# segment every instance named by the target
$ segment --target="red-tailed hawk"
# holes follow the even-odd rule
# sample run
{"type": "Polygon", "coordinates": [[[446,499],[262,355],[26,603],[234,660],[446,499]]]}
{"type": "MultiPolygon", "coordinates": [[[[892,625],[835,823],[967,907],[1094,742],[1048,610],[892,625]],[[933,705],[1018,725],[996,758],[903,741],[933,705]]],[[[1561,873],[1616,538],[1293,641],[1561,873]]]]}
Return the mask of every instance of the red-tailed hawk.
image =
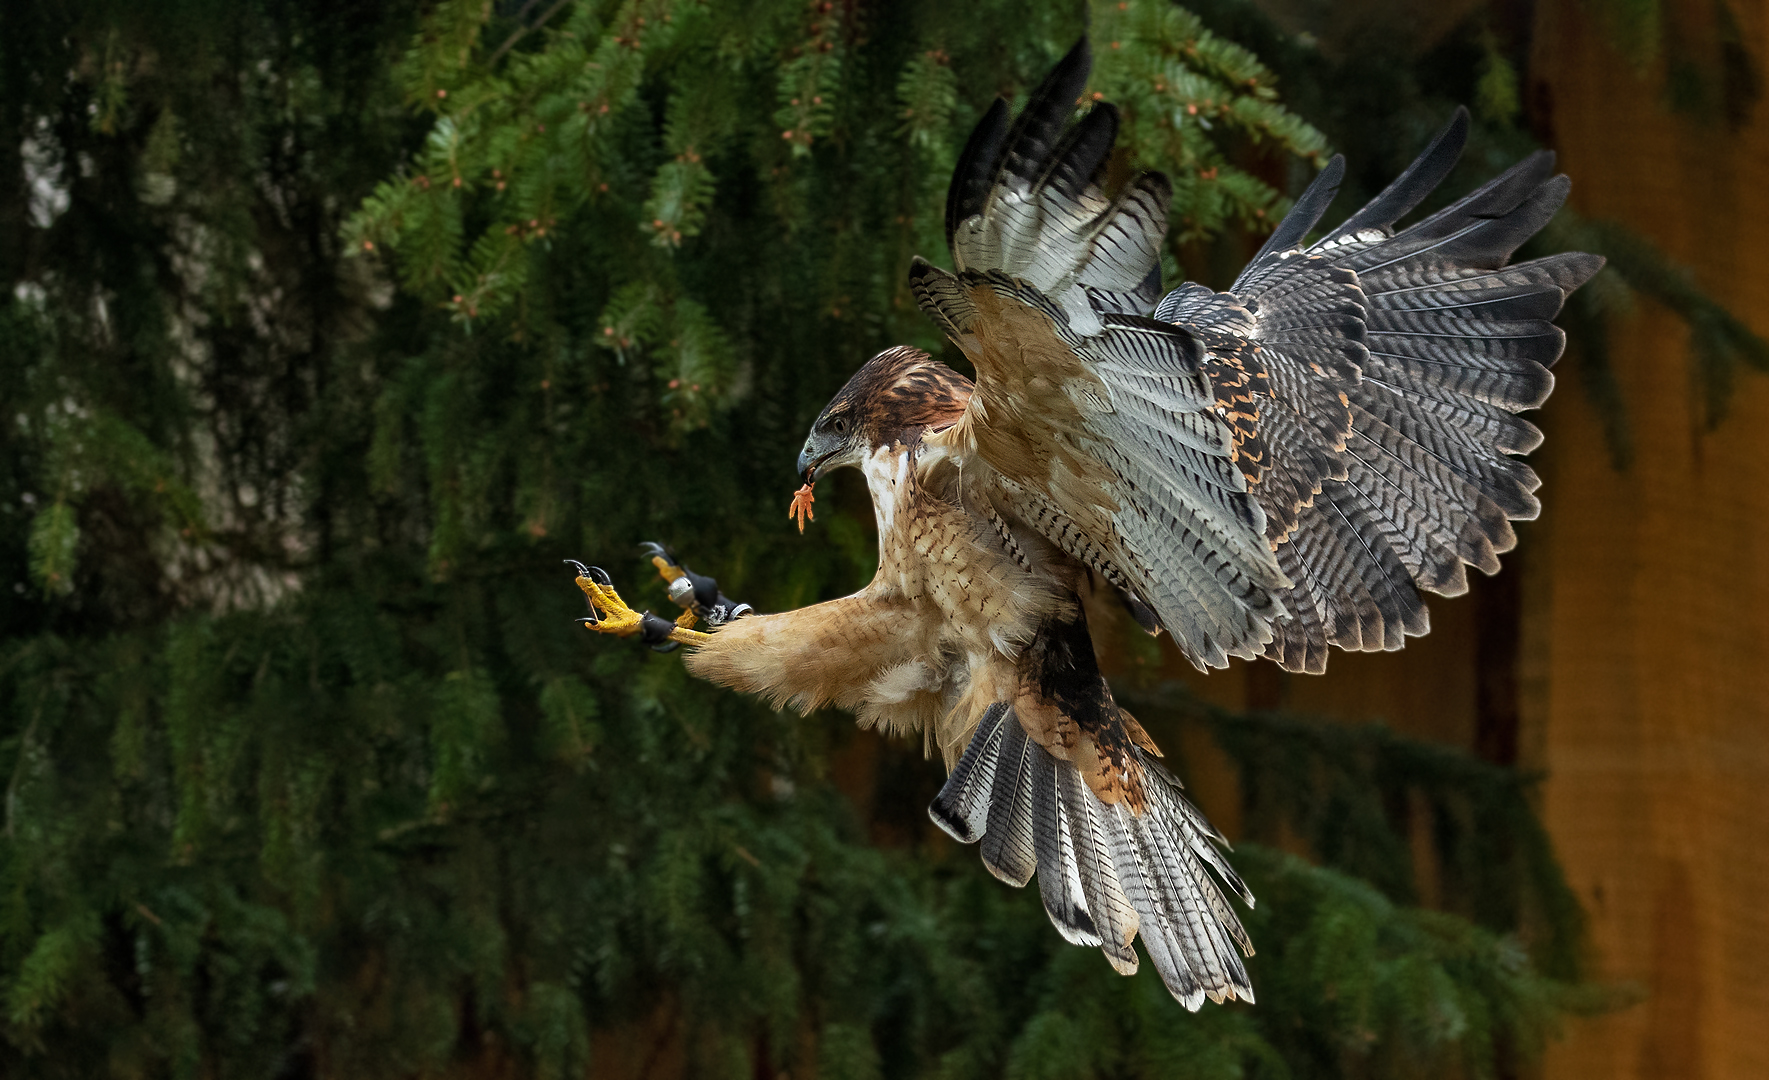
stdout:
{"type": "Polygon", "coordinates": [[[1101,188],[1118,118],[1108,103],[1069,123],[1091,63],[1083,41],[1048,76],[1016,119],[999,100],[971,135],[950,186],[945,220],[955,273],[916,259],[909,276],[921,305],[976,367],[975,384],[913,348],[890,348],[864,364],[816,420],[798,462],[805,485],[843,465],[864,473],[878,521],[879,571],[856,595],[785,613],[736,617],[713,583],[656,558],[688,612],[676,625],[625,606],[602,571],[579,570],[595,630],[687,644],[691,673],[804,711],[831,703],[892,734],[919,734],[942,751],[951,774],[930,813],[1013,886],[1037,877],[1049,918],[1068,941],[1099,947],[1121,973],[1135,971],[1137,935],[1168,988],[1186,1006],[1254,995],[1240,956],[1252,948],[1221,887],[1254,901],[1217,849],[1224,840],[1187,801],[1144,730],[1114,700],[1098,668],[1079,596],[1109,586],[1149,632],[1165,629],[1200,668],[1264,656],[1294,671],[1323,671],[1329,643],[1351,650],[1396,649],[1429,627],[1419,591],[1464,592],[1466,564],[1491,573],[1515,540],[1510,521],[1535,517],[1537,476],[1515,457],[1540,443],[1540,430],[1514,414],[1543,404],[1564,337],[1549,320],[1602,260],[1572,252],[1507,267],[1508,256],[1552,216],[1569,189],[1545,152],[1533,155],[1464,199],[1402,231],[1393,227],[1449,173],[1466,139],[1467,114],[1461,111],[1409,169],[1353,218],[1306,243],[1344,173],[1336,156],[1225,294],[1192,283],[1160,296],[1159,262],[1171,193],[1165,177],[1145,173],[1113,195],[1101,188]],[[695,613],[714,616],[712,634],[689,630],[695,613]]]}

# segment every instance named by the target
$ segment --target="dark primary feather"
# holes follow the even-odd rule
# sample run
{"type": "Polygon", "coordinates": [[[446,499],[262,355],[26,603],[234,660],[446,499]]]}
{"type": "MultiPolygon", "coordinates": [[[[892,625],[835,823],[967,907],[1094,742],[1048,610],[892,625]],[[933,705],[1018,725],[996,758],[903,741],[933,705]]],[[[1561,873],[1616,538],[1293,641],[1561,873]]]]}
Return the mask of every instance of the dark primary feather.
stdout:
{"type": "Polygon", "coordinates": [[[1058,198],[1071,202],[1082,199],[1089,184],[1094,182],[1110,154],[1119,125],[1119,111],[1112,105],[1103,103],[1093,108],[1071,127],[1054,150],[1041,162],[1042,170],[1032,185],[1034,189],[1047,188],[1058,198]]]}
{"type": "MultiPolygon", "coordinates": [[[[1365,229],[1386,230],[1415,208],[1446,178],[1459,158],[1467,136],[1470,118],[1466,108],[1458,106],[1449,122],[1420,156],[1376,197],[1339,227],[1338,234],[1352,234],[1365,229]]],[[[1292,242],[1299,242],[1304,237],[1297,235],[1292,242]]]]}
{"type": "Polygon", "coordinates": [[[996,160],[1007,133],[1009,108],[1006,101],[998,98],[972,132],[958,161],[949,187],[945,211],[945,228],[947,243],[952,246],[958,223],[980,211],[993,183],[993,175],[989,166],[996,160]]]}
{"type": "MultiPolygon", "coordinates": [[[[1026,106],[1000,137],[990,135],[968,163],[969,173],[964,190],[965,199],[957,208],[947,207],[950,227],[975,214],[986,213],[988,204],[1007,181],[1017,179],[1023,187],[1031,188],[1039,178],[1085,85],[1091,62],[1086,38],[1079,40],[1031,94],[1026,106]]],[[[992,118],[998,109],[1005,118],[1006,102],[998,100],[990,114],[992,118]]]]}
{"type": "Polygon", "coordinates": [[[1334,155],[1258,251],[1251,262],[1256,263],[1269,254],[1300,246],[1307,233],[1314,227],[1334,199],[1343,180],[1345,169],[1344,158],[1340,155],[1334,155]]]}

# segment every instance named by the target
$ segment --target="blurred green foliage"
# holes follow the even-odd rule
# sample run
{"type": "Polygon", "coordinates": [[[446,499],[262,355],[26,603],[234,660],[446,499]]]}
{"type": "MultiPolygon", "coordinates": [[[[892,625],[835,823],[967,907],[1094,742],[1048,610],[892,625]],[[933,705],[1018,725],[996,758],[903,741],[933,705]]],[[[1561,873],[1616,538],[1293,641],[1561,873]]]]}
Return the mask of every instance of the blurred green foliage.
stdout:
{"type": "Polygon", "coordinates": [[[1463,189],[1523,150],[1510,48],[1473,24],[1459,66],[1381,53],[1333,62],[1234,3],[1080,5],[598,2],[168,0],[159,3],[11,4],[0,18],[0,269],[0,590],[0,766],[7,776],[0,839],[0,1062],[16,1076],[569,1075],[676,1068],[698,1075],[1315,1077],[1510,1072],[1588,992],[1576,983],[1577,916],[1513,772],[1380,735],[1333,736],[1300,720],[1232,722],[1169,697],[1155,711],[1207,719],[1242,771],[1254,836],[1307,848],[1328,870],[1252,844],[1235,856],[1262,903],[1250,916],[1260,1005],[1183,1013],[1149,971],[1128,980],[1051,931],[1034,894],[1005,888],[925,824],[939,770],[905,746],[869,758],[844,716],[786,717],[685,678],[678,660],[585,637],[563,557],[594,557],[637,582],[636,542],[659,538],[765,611],[848,592],[872,573],[871,512],[857,487],[838,485],[811,535],[800,539],[783,515],[803,427],[862,358],[895,342],[941,348],[903,287],[909,254],[944,258],[939,216],[948,170],[970,124],[996,93],[1023,94],[1092,18],[1097,92],[1125,109],[1121,171],[1157,166],[1176,180],[1168,277],[1227,278],[1334,144],[1355,151],[1347,201],[1372,194],[1458,99],[1483,109],[1463,189]],[[1427,790],[1451,902],[1418,908],[1411,803],[1427,790]],[[857,759],[869,797],[834,782],[857,759]]]}

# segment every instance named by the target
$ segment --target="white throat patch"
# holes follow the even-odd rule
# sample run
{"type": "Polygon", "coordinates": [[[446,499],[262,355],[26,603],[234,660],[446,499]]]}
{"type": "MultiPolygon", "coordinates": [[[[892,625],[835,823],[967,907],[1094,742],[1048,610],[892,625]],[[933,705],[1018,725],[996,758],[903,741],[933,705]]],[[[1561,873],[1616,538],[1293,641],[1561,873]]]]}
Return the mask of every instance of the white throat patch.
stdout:
{"type": "Polygon", "coordinates": [[[907,493],[911,455],[907,448],[885,446],[875,450],[861,462],[861,467],[871,494],[881,534],[893,528],[896,509],[907,493]]]}

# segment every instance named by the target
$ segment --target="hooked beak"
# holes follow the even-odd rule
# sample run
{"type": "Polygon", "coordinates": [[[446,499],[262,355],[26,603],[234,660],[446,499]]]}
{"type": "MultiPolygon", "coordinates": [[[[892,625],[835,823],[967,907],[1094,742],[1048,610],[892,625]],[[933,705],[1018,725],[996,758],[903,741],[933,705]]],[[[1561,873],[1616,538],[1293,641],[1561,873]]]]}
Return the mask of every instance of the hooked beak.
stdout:
{"type": "Polygon", "coordinates": [[[813,482],[817,470],[835,451],[817,453],[817,449],[808,442],[797,458],[797,467],[802,483],[809,484],[813,482]]]}
{"type": "Polygon", "coordinates": [[[852,457],[852,446],[849,440],[832,434],[813,431],[806,441],[797,459],[797,465],[801,482],[811,484],[819,474],[829,468],[849,463],[847,459],[852,457]]]}

